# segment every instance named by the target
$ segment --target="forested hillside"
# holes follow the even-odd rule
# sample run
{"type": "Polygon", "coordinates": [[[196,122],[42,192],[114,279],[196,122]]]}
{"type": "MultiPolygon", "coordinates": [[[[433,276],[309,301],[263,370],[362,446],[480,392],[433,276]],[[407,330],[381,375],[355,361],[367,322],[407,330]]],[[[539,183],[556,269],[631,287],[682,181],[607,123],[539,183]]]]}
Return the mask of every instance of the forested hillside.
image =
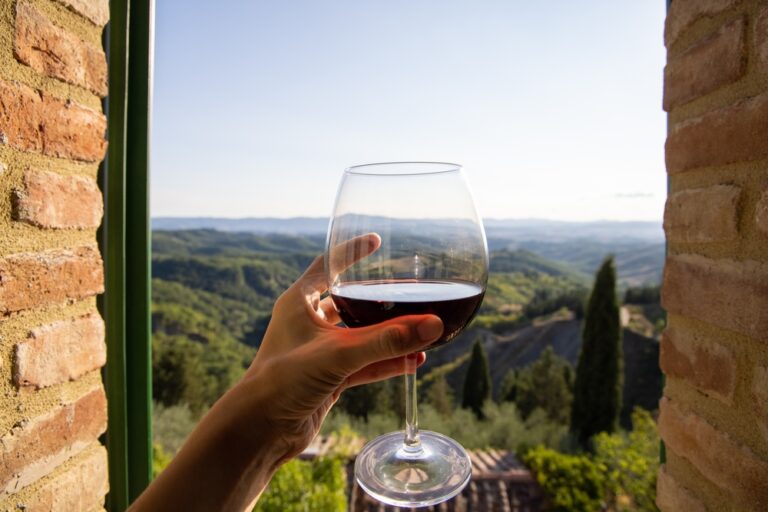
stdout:
{"type": "MultiPolygon", "coordinates": [[[[168,406],[185,401],[195,410],[202,410],[241,375],[260,343],[269,320],[273,302],[323,249],[324,242],[320,236],[265,235],[220,232],[213,230],[182,230],[178,231],[158,231],[153,234],[153,309],[155,398],[168,406]]],[[[431,354],[422,376],[429,379],[431,370],[440,367],[453,388],[457,389],[465,366],[462,359],[472,339],[482,337],[491,356],[491,370],[497,394],[503,377],[511,369],[530,364],[548,344],[573,365],[578,353],[580,334],[579,320],[590,283],[589,273],[564,263],[546,259],[528,250],[492,250],[489,282],[485,299],[477,318],[459,340],[431,354]],[[559,311],[570,311],[569,316],[545,323],[538,321],[559,311]]],[[[652,346],[648,357],[655,357],[652,346]]]]}
{"type": "Polygon", "coordinates": [[[279,235],[263,236],[235,233],[223,233],[211,230],[158,232],[153,233],[153,304],[152,313],[153,335],[153,382],[155,399],[167,406],[184,403],[199,412],[208,406],[240,377],[255,353],[268,323],[273,302],[282,291],[289,286],[320,250],[321,242],[307,238],[279,235]]]}

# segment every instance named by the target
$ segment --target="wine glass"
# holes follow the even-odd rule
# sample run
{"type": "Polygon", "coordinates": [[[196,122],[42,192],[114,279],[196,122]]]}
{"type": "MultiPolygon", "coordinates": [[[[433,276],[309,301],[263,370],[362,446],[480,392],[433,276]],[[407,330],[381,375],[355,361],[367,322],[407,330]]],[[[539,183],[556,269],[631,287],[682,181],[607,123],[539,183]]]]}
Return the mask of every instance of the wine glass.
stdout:
{"type": "MultiPolygon", "coordinates": [[[[488,271],[488,254],[485,234],[461,165],[433,162],[396,162],[354,166],[345,171],[338,191],[327,239],[327,252],[334,250],[334,261],[356,261],[355,254],[339,255],[345,241],[374,232],[382,238],[378,251],[346,268],[335,268],[330,257],[326,257],[329,291],[340,317],[348,327],[366,326],[408,314],[435,314],[443,320],[444,332],[429,348],[435,348],[455,338],[477,313],[485,293],[488,271]]],[[[387,504],[406,507],[429,506],[450,499],[464,488],[471,476],[471,461],[462,446],[446,436],[430,431],[419,431],[416,401],[416,353],[406,357],[405,379],[406,401],[406,430],[380,436],[367,444],[356,458],[355,473],[359,485],[372,496],[387,504]]],[[[347,244],[349,251],[354,251],[354,244],[347,244]]]]}

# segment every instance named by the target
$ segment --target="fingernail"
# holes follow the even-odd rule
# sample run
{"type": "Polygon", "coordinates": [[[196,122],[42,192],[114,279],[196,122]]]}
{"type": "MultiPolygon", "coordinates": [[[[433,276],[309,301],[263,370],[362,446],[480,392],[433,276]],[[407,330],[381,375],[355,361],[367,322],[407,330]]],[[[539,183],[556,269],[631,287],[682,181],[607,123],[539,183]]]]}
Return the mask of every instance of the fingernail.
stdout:
{"type": "Polygon", "coordinates": [[[438,317],[430,317],[421,321],[417,326],[417,333],[422,341],[434,340],[443,332],[443,325],[441,321],[438,317]]]}

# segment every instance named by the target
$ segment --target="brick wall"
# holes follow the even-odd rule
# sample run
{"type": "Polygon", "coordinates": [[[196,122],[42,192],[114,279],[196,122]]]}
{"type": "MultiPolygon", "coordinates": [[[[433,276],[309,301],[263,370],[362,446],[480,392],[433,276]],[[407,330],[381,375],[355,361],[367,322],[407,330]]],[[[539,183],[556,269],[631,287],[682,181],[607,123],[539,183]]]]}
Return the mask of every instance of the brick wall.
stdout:
{"type": "Polygon", "coordinates": [[[106,451],[97,439],[106,430],[106,400],[99,370],[105,364],[104,324],[96,308],[96,295],[104,291],[102,262],[96,242],[96,231],[102,219],[102,197],[96,182],[98,167],[106,151],[105,121],[100,102],[107,92],[106,61],[100,38],[108,16],[108,0],[0,0],[0,511],[101,510],[108,487],[106,451]]]}
{"type": "Polygon", "coordinates": [[[673,0],[666,20],[665,39],[668,55],[664,78],[664,108],[668,111],[669,130],[666,145],[666,161],[670,187],[664,221],[669,250],[661,298],[670,318],[661,343],[661,366],[667,377],[658,426],[666,445],[667,461],[659,472],[657,504],[663,511],[768,510],[768,2],[757,0],[673,0]]]}

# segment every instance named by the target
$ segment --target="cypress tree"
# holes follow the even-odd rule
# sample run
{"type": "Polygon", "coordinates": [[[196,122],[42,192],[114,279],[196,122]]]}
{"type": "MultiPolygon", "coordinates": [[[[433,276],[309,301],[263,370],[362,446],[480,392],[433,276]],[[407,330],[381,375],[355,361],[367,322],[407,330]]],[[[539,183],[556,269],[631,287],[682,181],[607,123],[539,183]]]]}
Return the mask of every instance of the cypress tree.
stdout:
{"type": "Polygon", "coordinates": [[[582,344],[576,371],[570,429],[582,447],[586,448],[591,437],[600,432],[612,432],[616,430],[621,407],[622,376],[623,370],[619,305],[616,293],[616,273],[613,256],[605,259],[597,273],[586,311],[582,337],[582,344]]]}
{"type": "Polygon", "coordinates": [[[471,409],[479,419],[484,418],[482,408],[485,401],[491,398],[492,386],[489,370],[488,358],[482,345],[479,338],[474,343],[470,361],[465,378],[463,392],[462,407],[471,409]]]}

